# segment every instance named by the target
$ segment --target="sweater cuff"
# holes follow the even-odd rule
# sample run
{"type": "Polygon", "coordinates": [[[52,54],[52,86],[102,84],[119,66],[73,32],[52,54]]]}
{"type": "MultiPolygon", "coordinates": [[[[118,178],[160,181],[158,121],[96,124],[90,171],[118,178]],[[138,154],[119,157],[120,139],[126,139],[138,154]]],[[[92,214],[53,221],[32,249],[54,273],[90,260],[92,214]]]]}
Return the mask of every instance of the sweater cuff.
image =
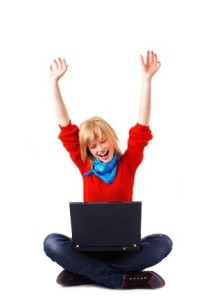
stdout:
{"type": "Polygon", "coordinates": [[[72,126],[71,119],[68,124],[64,126],[61,126],[59,123],[59,129],[60,127],[61,131],[69,128],[72,126]]]}
{"type": "Polygon", "coordinates": [[[149,131],[150,130],[149,126],[146,125],[142,125],[138,123],[136,125],[137,129],[138,128],[142,131],[149,131]]]}

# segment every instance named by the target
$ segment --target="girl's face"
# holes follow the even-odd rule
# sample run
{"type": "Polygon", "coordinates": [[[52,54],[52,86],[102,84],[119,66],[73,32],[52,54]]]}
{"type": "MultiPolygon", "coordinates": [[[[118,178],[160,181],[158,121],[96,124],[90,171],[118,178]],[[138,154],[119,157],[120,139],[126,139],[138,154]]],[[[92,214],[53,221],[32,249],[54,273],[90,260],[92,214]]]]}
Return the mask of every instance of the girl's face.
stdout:
{"type": "Polygon", "coordinates": [[[114,153],[114,147],[112,143],[103,135],[102,135],[101,139],[99,138],[96,139],[88,145],[88,148],[92,155],[103,162],[107,163],[108,162],[112,160],[114,153]]]}

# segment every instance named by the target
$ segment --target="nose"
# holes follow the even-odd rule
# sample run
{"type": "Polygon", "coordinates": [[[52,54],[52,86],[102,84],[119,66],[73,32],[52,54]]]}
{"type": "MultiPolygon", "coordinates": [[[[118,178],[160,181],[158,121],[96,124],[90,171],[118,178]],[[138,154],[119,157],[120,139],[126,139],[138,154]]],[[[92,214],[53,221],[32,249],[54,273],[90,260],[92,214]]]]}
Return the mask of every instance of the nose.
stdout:
{"type": "Polygon", "coordinates": [[[104,148],[102,144],[98,144],[97,147],[97,151],[98,153],[103,151],[104,148]]]}

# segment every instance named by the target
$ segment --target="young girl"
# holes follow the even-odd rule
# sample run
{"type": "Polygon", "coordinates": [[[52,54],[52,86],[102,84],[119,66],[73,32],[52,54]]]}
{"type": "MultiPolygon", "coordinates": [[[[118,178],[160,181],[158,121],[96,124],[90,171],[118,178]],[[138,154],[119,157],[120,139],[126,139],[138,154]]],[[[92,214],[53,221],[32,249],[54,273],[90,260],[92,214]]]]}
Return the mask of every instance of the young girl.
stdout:
{"type": "MultiPolygon", "coordinates": [[[[84,202],[113,202],[132,201],[133,189],[135,175],[137,168],[142,161],[145,147],[152,138],[152,134],[149,125],[151,106],[151,81],[153,76],[161,66],[154,51],[147,51],[146,62],[142,56],[140,57],[142,76],[142,80],[141,97],[139,107],[139,113],[137,122],[129,131],[128,145],[126,151],[122,154],[118,144],[118,139],[114,130],[106,121],[99,117],[92,117],[81,124],[80,128],[73,124],[67,110],[61,95],[58,83],[60,78],[64,75],[68,67],[65,59],[57,58],[50,67],[50,83],[52,91],[56,115],[59,123],[60,129],[59,137],[74,163],[79,169],[83,179],[84,193],[84,202]]],[[[167,235],[161,234],[153,234],[142,238],[141,245],[141,250],[137,252],[87,252],[81,253],[73,249],[72,240],[68,237],[61,234],[54,233],[47,236],[44,242],[44,250],[48,257],[57,263],[64,269],[57,278],[57,283],[63,286],[72,286],[90,283],[102,285],[111,288],[125,289],[136,288],[158,288],[165,285],[164,279],[156,273],[145,269],[158,263],[164,259],[172,250],[172,241],[167,235]]]]}

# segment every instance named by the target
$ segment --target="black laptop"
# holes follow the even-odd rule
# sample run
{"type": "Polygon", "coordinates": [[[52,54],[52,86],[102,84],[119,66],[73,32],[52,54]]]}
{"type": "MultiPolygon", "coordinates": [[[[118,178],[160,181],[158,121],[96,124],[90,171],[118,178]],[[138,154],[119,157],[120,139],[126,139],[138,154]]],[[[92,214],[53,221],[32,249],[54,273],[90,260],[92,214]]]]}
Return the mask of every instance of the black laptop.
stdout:
{"type": "Polygon", "coordinates": [[[141,217],[142,203],[139,201],[135,201],[131,202],[110,202],[106,203],[98,202],[89,203],[77,202],[69,202],[70,209],[72,237],[74,248],[79,251],[137,251],[140,249],[141,231],[141,217]]]}

